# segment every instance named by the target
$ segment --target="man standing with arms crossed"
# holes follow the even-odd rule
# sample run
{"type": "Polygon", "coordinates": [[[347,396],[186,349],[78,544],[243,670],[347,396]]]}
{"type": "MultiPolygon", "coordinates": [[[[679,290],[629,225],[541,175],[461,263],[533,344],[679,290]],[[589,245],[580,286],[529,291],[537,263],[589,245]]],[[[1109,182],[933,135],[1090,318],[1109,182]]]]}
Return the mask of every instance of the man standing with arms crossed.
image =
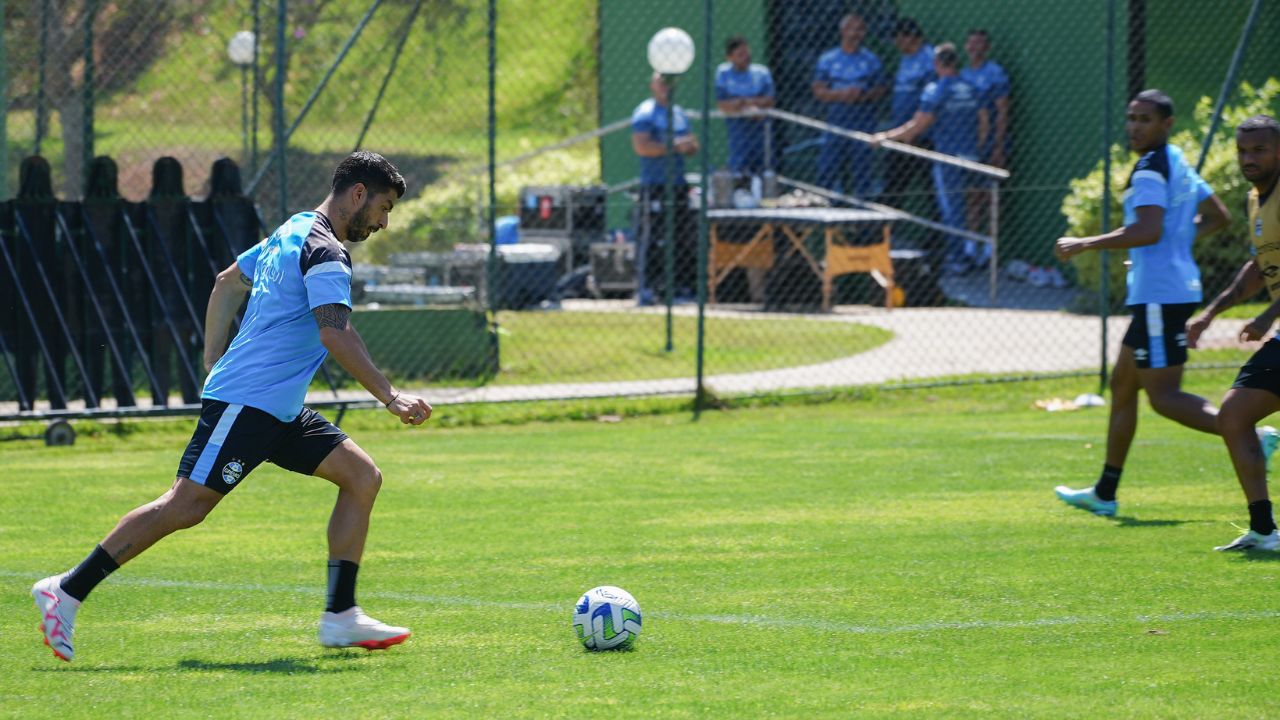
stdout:
{"type": "MultiPolygon", "coordinates": [[[[1248,228],[1254,255],[1239,271],[1231,285],[1188,324],[1188,346],[1195,347],[1200,336],[1219,313],[1241,301],[1254,297],[1263,286],[1267,289],[1271,305],[1241,330],[1240,340],[1257,341],[1266,336],[1280,313],[1280,193],[1276,193],[1280,172],[1280,125],[1275,118],[1259,114],[1241,123],[1236,132],[1238,161],[1243,175],[1253,186],[1247,196],[1248,228]]],[[[1276,430],[1267,426],[1257,429],[1257,423],[1280,409],[1280,339],[1273,336],[1243,365],[1218,414],[1217,425],[1228,450],[1245,498],[1250,518],[1249,530],[1229,544],[1215,548],[1220,551],[1280,550],[1280,540],[1267,487],[1267,459],[1276,444],[1276,430]]]]}
{"type": "Polygon", "coordinates": [[[218,275],[207,309],[205,362],[210,371],[203,388],[201,416],[171,488],[159,498],[126,514],[100,544],[75,569],[38,581],[32,588],[46,643],[61,660],[72,660],[74,621],[82,600],[108,575],[170,533],[196,525],[264,459],[292,471],[324,478],[339,487],[328,529],[329,560],[327,605],[319,626],[319,641],[324,646],[382,649],[406,640],[411,631],[369,618],[355,602],[356,577],[382,475],[370,457],[342,431],[302,404],[311,378],[329,354],[404,424],[421,425],[433,410],[422,398],[396,390],[374,365],[360,337],[347,319],[351,310],[351,260],[340,240],[357,243],[387,225],[389,211],[406,190],[404,179],[392,164],[376,153],[358,151],[343,160],[334,173],[330,193],[315,211],[296,214],[218,275]],[[241,328],[224,353],[231,323],[246,294],[250,295],[241,328]]]}
{"type": "MultiPolygon", "coordinates": [[[[876,104],[888,91],[880,58],[862,46],[867,30],[866,21],[858,14],[848,14],[839,23],[840,45],[824,53],[817,63],[811,90],[815,99],[826,106],[825,121],[836,127],[870,133],[876,132],[876,104]]],[[[831,190],[865,198],[873,192],[872,160],[870,147],[857,141],[826,132],[818,160],[818,184],[831,190]],[[842,180],[852,169],[853,187],[846,186],[842,180]]]]}
{"type": "Polygon", "coordinates": [[[1158,89],[1139,92],[1127,107],[1126,130],[1131,148],[1140,154],[1124,194],[1124,226],[1104,235],[1083,238],[1063,237],[1055,241],[1055,255],[1063,262],[1087,250],[1128,249],[1131,263],[1127,278],[1127,304],[1133,316],[1110,381],[1112,394],[1104,469],[1094,487],[1076,490],[1062,485],[1054,489],[1058,498],[1067,504],[1105,517],[1117,514],[1116,489],[1137,428],[1139,390],[1145,391],[1154,411],[1200,432],[1217,434],[1217,409],[1208,400],[1181,390],[1182,371],[1187,358],[1187,321],[1202,299],[1200,274],[1191,252],[1193,242],[1226,227],[1229,221],[1227,209],[1168,139],[1174,122],[1172,100],[1158,89]]]}

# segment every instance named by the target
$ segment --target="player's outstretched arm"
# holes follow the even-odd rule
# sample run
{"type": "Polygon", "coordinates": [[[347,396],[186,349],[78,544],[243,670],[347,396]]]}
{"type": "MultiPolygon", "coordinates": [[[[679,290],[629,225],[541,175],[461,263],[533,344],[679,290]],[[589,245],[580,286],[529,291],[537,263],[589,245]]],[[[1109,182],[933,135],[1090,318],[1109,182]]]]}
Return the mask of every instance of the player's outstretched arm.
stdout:
{"type": "Polygon", "coordinates": [[[1087,250],[1114,249],[1124,249],[1155,244],[1159,241],[1163,225],[1165,212],[1164,208],[1152,205],[1139,207],[1134,211],[1137,217],[1135,222],[1103,235],[1079,238],[1073,237],[1062,237],[1055,242],[1054,253],[1058,260],[1065,261],[1087,250]]]}
{"type": "Polygon", "coordinates": [[[252,280],[243,274],[237,261],[217,275],[206,311],[204,361],[206,372],[210,371],[227,347],[232,319],[252,286],[252,280]]]}
{"type": "Polygon", "coordinates": [[[319,328],[321,342],[339,364],[393,414],[406,424],[420,425],[430,418],[433,409],[423,398],[395,390],[387,379],[375,366],[360,335],[349,323],[350,308],[340,304],[328,304],[314,308],[313,313],[319,328]]]}
{"type": "Polygon", "coordinates": [[[1230,285],[1199,313],[1188,322],[1186,339],[1188,347],[1197,348],[1199,338],[1217,316],[1225,310],[1257,294],[1264,284],[1264,278],[1255,261],[1251,258],[1239,270],[1230,285]]]}

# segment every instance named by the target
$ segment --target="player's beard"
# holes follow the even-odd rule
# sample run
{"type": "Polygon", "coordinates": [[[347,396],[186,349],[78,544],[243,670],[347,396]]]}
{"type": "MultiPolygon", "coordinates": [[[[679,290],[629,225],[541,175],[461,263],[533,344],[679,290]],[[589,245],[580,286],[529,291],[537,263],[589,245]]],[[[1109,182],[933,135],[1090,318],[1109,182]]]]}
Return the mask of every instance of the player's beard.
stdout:
{"type": "Polygon", "coordinates": [[[353,243],[358,243],[366,240],[373,230],[373,225],[370,221],[370,201],[367,200],[352,216],[347,225],[345,241],[353,243]]]}

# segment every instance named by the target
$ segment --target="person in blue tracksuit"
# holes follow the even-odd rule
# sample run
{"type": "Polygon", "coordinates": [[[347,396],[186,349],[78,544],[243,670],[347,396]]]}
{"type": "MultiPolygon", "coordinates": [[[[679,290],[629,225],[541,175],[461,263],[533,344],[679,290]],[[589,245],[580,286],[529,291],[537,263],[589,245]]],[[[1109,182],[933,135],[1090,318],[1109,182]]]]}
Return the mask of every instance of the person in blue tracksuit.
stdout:
{"type": "MultiPolygon", "coordinates": [[[[825,122],[840,128],[855,130],[870,134],[876,131],[877,102],[888,92],[881,59],[861,45],[868,29],[865,20],[858,14],[848,14],[839,23],[841,44],[821,55],[815,69],[812,85],[813,97],[825,105],[825,122]]],[[[824,137],[818,160],[818,184],[831,190],[868,198],[875,190],[870,147],[859,141],[828,133],[824,137]],[[846,175],[851,176],[851,183],[845,184],[846,175]]]]}
{"type": "MultiPolygon", "coordinates": [[[[735,35],[726,41],[726,61],[718,66],[715,79],[715,91],[718,110],[727,113],[741,113],[773,107],[775,103],[775,90],[772,75],[766,66],[753,63],[750,46],[744,38],[735,35]]],[[[728,138],[728,169],[733,172],[757,174],[766,170],[765,145],[765,134],[769,125],[763,117],[733,117],[725,119],[728,138]]]]}

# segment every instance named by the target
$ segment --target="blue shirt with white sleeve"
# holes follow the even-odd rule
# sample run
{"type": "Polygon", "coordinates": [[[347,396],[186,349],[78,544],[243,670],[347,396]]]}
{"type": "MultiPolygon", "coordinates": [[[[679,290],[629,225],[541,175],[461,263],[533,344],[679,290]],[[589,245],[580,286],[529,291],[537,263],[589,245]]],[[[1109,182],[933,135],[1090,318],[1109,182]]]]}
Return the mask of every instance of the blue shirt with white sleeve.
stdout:
{"type": "Polygon", "coordinates": [[[1160,238],[1155,244],[1129,249],[1130,266],[1127,276],[1127,305],[1199,303],[1203,299],[1200,273],[1192,255],[1192,246],[1196,236],[1195,219],[1199,204],[1214,194],[1212,189],[1186,161],[1181,149],[1172,145],[1165,145],[1144,154],[1136,164],[1123,197],[1124,223],[1129,226],[1137,221],[1136,208],[1147,206],[1162,207],[1165,212],[1160,238]]]}
{"type": "Polygon", "coordinates": [[[240,330],[206,379],[202,397],[261,409],[285,423],[293,420],[301,411],[309,383],[327,356],[312,309],[333,303],[351,307],[351,260],[348,252],[337,239],[328,218],[321,213],[312,211],[295,214],[270,236],[241,254],[237,260],[240,270],[253,284],[240,330]]]}

